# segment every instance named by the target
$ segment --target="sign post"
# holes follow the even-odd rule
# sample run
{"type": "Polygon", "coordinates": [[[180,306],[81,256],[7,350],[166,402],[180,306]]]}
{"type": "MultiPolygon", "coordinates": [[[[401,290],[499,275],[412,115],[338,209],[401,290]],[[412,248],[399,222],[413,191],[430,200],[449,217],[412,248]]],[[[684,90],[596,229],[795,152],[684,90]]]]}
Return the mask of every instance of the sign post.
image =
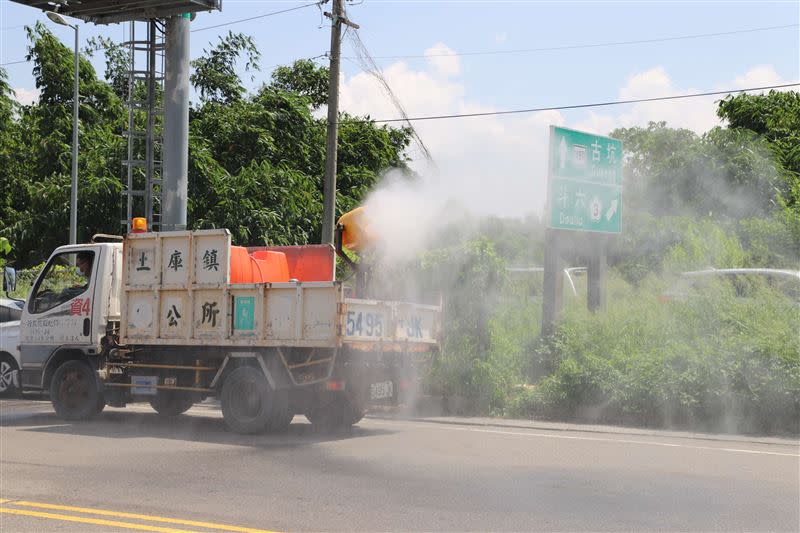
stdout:
{"type": "Polygon", "coordinates": [[[587,244],[584,248],[588,255],[588,307],[592,310],[600,309],[604,303],[606,268],[606,246],[607,234],[619,234],[621,229],[622,193],[622,141],[611,138],[551,125],[548,170],[548,191],[546,217],[547,224],[546,235],[542,335],[549,335],[552,331],[553,325],[562,308],[561,290],[563,273],[562,254],[565,250],[564,242],[572,232],[586,233],[587,244]]]}

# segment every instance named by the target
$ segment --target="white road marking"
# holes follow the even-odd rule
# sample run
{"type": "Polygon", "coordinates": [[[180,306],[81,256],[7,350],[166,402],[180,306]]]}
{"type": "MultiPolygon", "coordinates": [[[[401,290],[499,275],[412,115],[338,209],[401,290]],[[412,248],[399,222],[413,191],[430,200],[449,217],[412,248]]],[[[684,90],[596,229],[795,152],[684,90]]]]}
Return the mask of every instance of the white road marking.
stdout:
{"type": "MultiPolygon", "coordinates": [[[[428,427],[449,431],[461,431],[515,436],[519,437],[542,438],[588,441],[645,445],[664,447],[702,450],[721,451],[732,453],[737,453],[791,457],[800,458],[800,454],[787,453],[757,450],[680,444],[639,440],[606,438],[600,437],[589,437],[543,433],[535,433],[520,431],[508,431],[467,427],[457,427],[426,423],[428,427]]],[[[371,419],[370,423],[383,423],[371,419]]],[[[382,422],[391,425],[392,423],[382,422]]]]}

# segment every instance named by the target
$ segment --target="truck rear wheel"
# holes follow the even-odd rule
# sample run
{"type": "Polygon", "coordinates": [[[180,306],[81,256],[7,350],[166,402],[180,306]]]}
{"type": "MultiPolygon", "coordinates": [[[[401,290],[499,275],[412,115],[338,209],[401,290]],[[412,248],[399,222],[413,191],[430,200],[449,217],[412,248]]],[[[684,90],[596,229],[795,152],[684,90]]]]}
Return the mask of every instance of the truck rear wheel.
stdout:
{"type": "Polygon", "coordinates": [[[221,403],[224,420],[229,429],[235,432],[245,434],[252,434],[261,432],[265,430],[273,414],[273,408],[274,394],[262,373],[251,367],[243,366],[233,370],[226,378],[222,386],[221,403]]]}
{"type": "Polygon", "coordinates": [[[101,402],[94,370],[86,362],[79,360],[71,360],[64,363],[55,370],[50,386],[50,398],[56,413],[62,418],[68,420],[86,420],[99,413],[98,408],[101,402]]]}
{"type": "Polygon", "coordinates": [[[267,431],[277,433],[282,433],[287,431],[293,419],[294,414],[289,405],[289,396],[286,390],[277,390],[272,393],[273,398],[272,405],[272,412],[266,427],[267,431]]]}
{"type": "Polygon", "coordinates": [[[187,394],[169,390],[159,390],[154,398],[150,400],[150,404],[157,413],[164,417],[173,417],[184,413],[190,409],[194,403],[193,398],[187,394]]]}
{"type": "Polygon", "coordinates": [[[366,413],[366,409],[352,398],[345,395],[340,395],[335,397],[327,403],[315,407],[306,413],[306,416],[316,430],[325,433],[342,429],[347,429],[360,421],[366,413]]]}

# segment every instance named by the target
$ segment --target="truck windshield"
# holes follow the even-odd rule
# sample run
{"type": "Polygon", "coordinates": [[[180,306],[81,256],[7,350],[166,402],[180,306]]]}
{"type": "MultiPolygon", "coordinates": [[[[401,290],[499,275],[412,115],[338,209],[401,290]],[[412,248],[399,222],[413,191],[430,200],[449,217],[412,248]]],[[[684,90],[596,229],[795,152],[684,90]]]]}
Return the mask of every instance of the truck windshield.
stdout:
{"type": "Polygon", "coordinates": [[[77,252],[66,252],[53,257],[46,267],[33,292],[29,310],[33,313],[41,313],[47,311],[72,299],[85,292],[89,287],[94,259],[94,251],[79,251],[77,252]]]}

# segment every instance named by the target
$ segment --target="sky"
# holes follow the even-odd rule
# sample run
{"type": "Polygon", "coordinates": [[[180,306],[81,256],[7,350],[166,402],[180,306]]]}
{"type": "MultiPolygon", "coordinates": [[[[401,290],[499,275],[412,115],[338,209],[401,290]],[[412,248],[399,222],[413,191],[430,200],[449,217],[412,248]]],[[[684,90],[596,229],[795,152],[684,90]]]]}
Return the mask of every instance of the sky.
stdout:
{"type": "MultiPolygon", "coordinates": [[[[800,0],[780,1],[469,1],[362,0],[347,3],[348,17],[362,27],[357,32],[410,117],[558,106],[762,86],[800,81],[800,0]],[[569,49],[517,52],[513,50],[570,47],[578,45],[602,45],[569,49]],[[659,42],[601,46],[613,42],[665,39],[659,42]],[[683,38],[713,33],[726,35],[683,38]]],[[[439,189],[459,188],[457,201],[471,209],[516,215],[539,210],[543,203],[549,125],[567,126],[603,135],[618,127],[643,126],[654,120],[702,133],[719,124],[714,109],[719,96],[596,108],[418,122],[417,131],[434,158],[439,189]]],[[[330,43],[329,24],[316,6],[213,29],[203,28],[311,3],[261,0],[223,0],[222,11],[201,14],[192,22],[191,49],[193,59],[228,30],[253,35],[262,55],[262,71],[246,83],[252,88],[268,80],[272,66],[315,56],[322,64],[330,43]]],[[[342,47],[341,109],[377,119],[398,118],[398,111],[372,75],[362,72],[348,35],[342,47]]],[[[27,47],[24,26],[41,20],[70,47],[74,36],[71,29],[52,24],[39,11],[5,0],[0,1],[0,65],[24,59],[27,47]]],[[[29,62],[4,66],[20,101],[29,102],[37,96],[29,62]]],[[[81,41],[100,34],[122,41],[124,25],[99,26],[81,23],[81,41]]],[[[409,152],[418,171],[434,173],[424,164],[420,149],[414,145],[409,152]]],[[[98,72],[103,71],[102,58],[94,59],[98,72]]]]}

